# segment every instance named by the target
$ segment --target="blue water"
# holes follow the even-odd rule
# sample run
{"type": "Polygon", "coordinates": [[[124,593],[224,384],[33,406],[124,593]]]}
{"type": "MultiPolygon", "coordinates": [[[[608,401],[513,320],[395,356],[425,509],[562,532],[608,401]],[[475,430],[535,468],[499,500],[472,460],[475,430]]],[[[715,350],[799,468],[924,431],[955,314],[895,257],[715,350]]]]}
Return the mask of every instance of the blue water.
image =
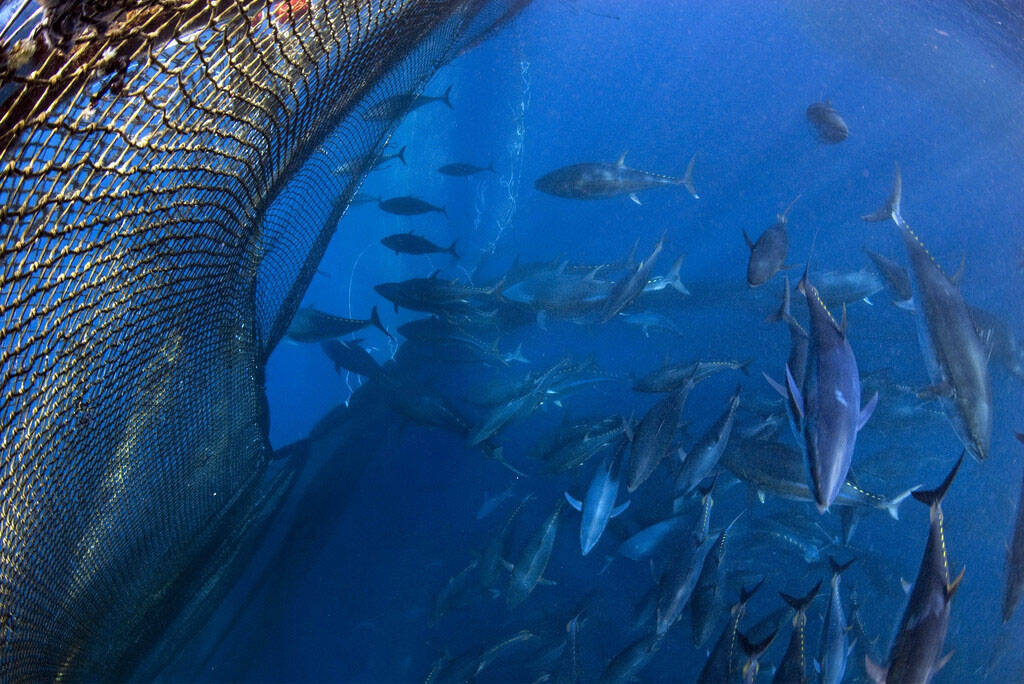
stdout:
{"type": "MultiPolygon", "coordinates": [[[[790,264],[805,264],[816,232],[813,269],[870,269],[864,246],[906,261],[892,224],[865,224],[858,216],[878,207],[888,192],[894,160],[903,166],[903,214],[948,274],[965,258],[962,292],[969,303],[989,309],[1022,336],[1024,177],[1024,61],[1004,48],[1004,36],[967,8],[852,1],[824,11],[817,2],[778,3],[534,3],[507,31],[440,71],[424,92],[437,95],[452,83],[454,111],[437,104],[418,110],[398,129],[392,145],[407,145],[408,168],[394,163],[368,177],[362,191],[389,196],[412,194],[447,208],[448,216],[393,217],[368,204],[348,210],[303,303],[341,315],[364,317],[376,304],[389,330],[420,314],[393,311],[371,286],[441,271],[445,277],[492,284],[515,259],[601,263],[622,258],[637,238],[643,256],[666,231],[666,248],[656,274],[684,251],[683,282],[741,292],[748,253],[740,229],[757,236],[800,193],[789,217],[790,264]],[[555,168],[584,161],[612,162],[627,150],[630,166],[679,175],[694,152],[698,201],[676,187],[644,192],[641,207],[624,198],[588,202],[554,198],[534,190],[533,180],[555,168]],[[456,239],[463,258],[396,256],[378,243],[381,237],[413,228],[442,246],[456,239]],[[828,98],[849,124],[850,138],[835,147],[817,142],[803,117],[808,103],[828,98]],[[493,160],[498,173],[449,179],[434,170],[454,160],[486,165],[493,160]]],[[[563,626],[573,607],[589,594],[589,618],[581,630],[579,658],[583,681],[596,680],[612,657],[640,635],[627,627],[658,566],[613,556],[620,534],[663,516],[665,503],[641,486],[619,529],[610,528],[591,555],[581,559],[577,513],[565,508],[545,584],[514,610],[484,593],[436,622],[431,617],[436,595],[500,530],[516,502],[533,491],[515,535],[520,547],[568,489],[580,496],[597,460],[561,479],[543,476],[525,455],[538,436],[571,416],[642,415],[659,397],[632,393],[628,380],[598,384],[513,424],[498,437],[510,461],[532,474],[522,480],[449,433],[416,426],[368,437],[384,445],[363,471],[339,486],[330,529],[319,529],[315,549],[285,581],[273,577],[206,664],[202,677],[223,680],[420,681],[440,655],[484,648],[547,619],[563,626]],[[492,515],[478,521],[480,502],[512,484],[514,496],[492,515]]],[[[1024,658],[1012,645],[1024,638],[1024,608],[1004,627],[1000,620],[1005,544],[1010,537],[1022,470],[1022,450],[1011,434],[1024,428],[1021,381],[993,364],[994,424],[990,459],[966,463],[944,505],[950,571],[967,573],[954,602],[946,649],[956,653],[935,681],[1022,681],[1024,658]]],[[[664,360],[755,359],[748,376],[723,373],[700,385],[686,405],[683,444],[691,444],[719,414],[738,380],[749,403],[773,396],[760,372],[779,376],[790,344],[784,327],[761,322],[774,306],[742,306],[725,297],[724,304],[680,307],[674,320],[681,333],[644,332],[615,320],[603,326],[557,321],[523,327],[501,340],[503,352],[522,344],[530,365],[512,367],[521,374],[544,370],[565,354],[594,355],[602,370],[624,376],[644,374],[664,360]]],[[[829,550],[842,559],[858,558],[841,585],[848,616],[854,590],[870,643],[857,642],[845,681],[865,681],[863,653],[884,660],[904,603],[899,579],[914,580],[927,534],[928,510],[908,500],[898,522],[877,511],[864,517],[850,547],[829,550]]],[[[326,411],[347,399],[361,380],[336,374],[317,346],[284,342],[271,358],[267,374],[274,446],[301,439],[326,411]]],[[[893,308],[885,291],[848,307],[850,340],[863,375],[887,367],[901,383],[920,388],[928,382],[911,315],[893,308]]],[[[874,419],[859,436],[853,466],[886,449],[902,453],[895,475],[872,484],[889,495],[915,484],[936,487],[961,451],[958,439],[942,419],[913,430],[874,419]]],[[[768,579],[749,607],[743,629],[782,605],[776,591],[799,595],[827,572],[792,555],[756,553],[734,543],[725,566],[768,579]]],[[[644,681],[693,681],[707,655],[690,644],[688,610],[641,676],[644,681]]],[[[755,499],[742,484],[724,483],[711,517],[718,529],[745,508],[747,520],[812,511],[811,505],[755,499]]],[[[429,363],[434,384],[467,408],[483,371],[474,365],[429,363]]],[[[525,647],[508,651],[480,676],[483,681],[534,681],[538,676],[525,647]]],[[[787,616],[775,643],[763,657],[761,682],[782,656],[790,630],[787,616]]],[[[372,329],[360,333],[381,363],[394,355],[397,346],[372,329]]],[[[809,655],[816,653],[825,601],[819,599],[808,614],[809,655]]],[[[835,534],[839,518],[833,511],[820,521],[835,534]]],[[[739,583],[731,583],[725,601],[735,602],[739,583]]]]}

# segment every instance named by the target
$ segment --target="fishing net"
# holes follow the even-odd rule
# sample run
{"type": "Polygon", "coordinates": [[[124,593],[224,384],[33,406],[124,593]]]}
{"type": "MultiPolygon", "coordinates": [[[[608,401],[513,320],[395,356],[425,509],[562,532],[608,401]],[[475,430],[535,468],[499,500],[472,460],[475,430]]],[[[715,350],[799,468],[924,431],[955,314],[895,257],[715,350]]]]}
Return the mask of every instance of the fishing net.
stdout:
{"type": "Polygon", "coordinates": [[[216,605],[296,477],[294,467],[268,468],[267,411],[263,390],[263,364],[283,334],[363,173],[333,173],[343,161],[362,160],[367,171],[404,111],[379,120],[366,112],[392,95],[418,92],[435,69],[483,39],[522,8],[525,0],[281,0],[46,0],[41,11],[16,0],[0,4],[0,160],[0,680],[113,679],[153,676],[216,605]]]}

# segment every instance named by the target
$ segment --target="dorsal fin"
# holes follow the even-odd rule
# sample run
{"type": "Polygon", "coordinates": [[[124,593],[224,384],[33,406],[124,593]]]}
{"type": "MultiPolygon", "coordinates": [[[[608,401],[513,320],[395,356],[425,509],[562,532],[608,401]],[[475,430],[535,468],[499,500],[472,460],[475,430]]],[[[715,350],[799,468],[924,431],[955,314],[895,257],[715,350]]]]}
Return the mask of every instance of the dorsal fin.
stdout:
{"type": "Polygon", "coordinates": [[[778,222],[785,224],[787,221],[787,217],[789,212],[792,208],[795,203],[802,196],[802,192],[801,194],[796,195],[786,208],[782,213],[777,215],[778,222]]]}
{"type": "Polygon", "coordinates": [[[844,337],[846,337],[847,327],[847,310],[845,301],[842,305],[842,313],[840,325],[840,331],[844,337]]]}
{"type": "Polygon", "coordinates": [[[962,251],[961,260],[959,266],[957,270],[950,279],[952,284],[958,287],[962,278],[964,272],[966,257],[966,253],[962,251]]]}
{"type": "Polygon", "coordinates": [[[429,279],[436,279],[440,273],[440,269],[436,269],[429,277],[429,279]]]}
{"type": "Polygon", "coordinates": [[[628,150],[623,152],[616,162],[616,166],[620,168],[625,167],[625,163],[626,157],[628,153],[628,150]]]}

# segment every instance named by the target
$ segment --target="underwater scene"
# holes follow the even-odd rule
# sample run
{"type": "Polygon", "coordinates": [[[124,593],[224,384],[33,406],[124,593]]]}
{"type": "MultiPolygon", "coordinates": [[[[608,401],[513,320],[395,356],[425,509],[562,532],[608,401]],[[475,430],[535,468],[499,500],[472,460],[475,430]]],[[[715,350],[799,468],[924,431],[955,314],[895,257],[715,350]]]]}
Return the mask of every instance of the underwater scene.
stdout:
{"type": "Polygon", "coordinates": [[[209,661],[203,679],[387,681],[1024,682],[1024,619],[1014,609],[1024,585],[1024,535],[1018,515],[1024,448],[1022,316],[1024,157],[1021,26],[988,26],[959,3],[538,3],[496,39],[439,72],[419,97],[345,215],[268,374],[272,443],[279,448],[306,437],[312,424],[341,401],[360,427],[349,448],[372,451],[360,473],[329,505],[344,508],[309,554],[309,567],[230,634],[209,661]],[[384,395],[384,417],[361,417],[363,395],[384,395]]]}
{"type": "MultiPolygon", "coordinates": [[[[177,57],[221,30],[216,15],[178,22],[173,57],[149,48],[189,106],[206,99],[220,122],[266,117],[273,135],[205,134],[201,115],[161,124],[212,146],[299,150],[240,168],[283,169],[276,180],[180,202],[212,212],[296,228],[238,240],[240,258],[209,282],[246,281],[235,290],[172,289],[173,259],[144,277],[152,292],[110,304],[124,313],[175,297],[208,318],[220,341],[154,330],[130,380],[86,397],[96,407],[117,393],[149,397],[121,414],[68,404],[79,433],[110,435],[109,463],[89,486],[102,500],[96,515],[57,517],[86,531],[52,543],[75,557],[65,607],[94,606],[57,630],[71,644],[48,652],[2,595],[33,582],[15,559],[0,562],[0,654],[4,681],[60,680],[66,662],[72,679],[225,682],[666,682],[889,683],[1024,682],[1024,115],[1024,7],[996,0],[679,1],[537,0],[499,3],[493,25],[457,34],[447,52],[416,52],[416,82],[407,56],[367,57],[343,75],[358,97],[304,120],[304,111],[329,103],[330,59],[296,49],[281,52],[294,69],[210,70],[208,91],[177,57]],[[161,481],[127,497],[121,483],[142,480],[136,447],[152,431],[189,457],[178,490],[161,481]],[[255,453],[258,497],[231,499],[248,476],[191,479],[238,453],[255,453]],[[193,536],[166,534],[205,492],[247,524],[222,534],[223,513],[196,513],[193,536]],[[285,98],[218,100],[212,93],[256,90],[261,79],[301,83],[285,98]],[[130,635],[106,672],[103,639],[77,623],[117,624],[130,635]],[[293,238],[306,278],[273,280],[278,256],[293,238]],[[105,520],[147,516],[145,526],[90,542],[105,520]],[[198,569],[205,555],[214,569],[187,583],[159,574],[160,563],[198,569]],[[218,300],[256,301],[254,319],[221,317],[218,300]],[[120,561],[94,561],[95,549],[136,536],[120,561]],[[160,611],[106,610],[135,590],[160,611]],[[346,146],[345,128],[374,131],[374,144],[346,146]],[[221,415],[249,416],[221,432],[203,427],[221,415]],[[196,386],[213,402],[173,405],[196,386]],[[187,603],[199,618],[159,621],[187,603]],[[288,195],[298,176],[308,195],[288,195]]],[[[245,32],[282,42],[311,26],[343,37],[327,0],[237,1],[245,32]]],[[[44,18],[33,44],[63,51],[118,22],[84,10],[60,24],[52,1],[0,3],[1,36],[38,5],[44,18]]],[[[94,54],[106,69],[86,108],[67,110],[68,127],[93,132],[142,71],[146,53],[94,54]]],[[[0,336],[0,399],[13,417],[22,368],[9,365],[26,329],[1,299],[0,322],[19,337],[0,336]]],[[[16,559],[31,521],[3,508],[0,553],[16,559]]],[[[14,418],[0,426],[0,493],[22,472],[9,450],[14,418]]],[[[36,212],[6,183],[14,163],[0,174],[5,222],[36,212]]],[[[43,78],[0,49],[0,73],[17,73],[0,96],[43,78]]],[[[389,16],[391,2],[358,2],[353,25],[389,16]]],[[[412,41],[445,34],[447,23],[415,25],[415,11],[404,21],[412,41]]],[[[135,358],[124,340],[95,358],[112,366],[135,358]]],[[[234,238],[228,229],[202,247],[210,264],[234,238]]],[[[21,124],[0,115],[0,148],[11,147],[21,124]]],[[[433,2],[458,19],[488,2],[433,2]]],[[[26,144],[24,158],[61,160],[63,144],[43,153],[26,144]]],[[[27,260],[0,260],[12,288],[27,260]]],[[[201,157],[186,145],[171,156],[183,166],[201,157]]],[[[135,187],[98,184],[128,203],[135,187]]],[[[137,205],[161,201],[155,180],[137,205]]],[[[88,164],[119,172],[113,154],[88,164]]],[[[260,64],[255,46],[238,62],[260,64]]],[[[139,149],[163,143],[151,132],[139,149]]],[[[174,109],[172,97],[147,106],[174,109]]]]}

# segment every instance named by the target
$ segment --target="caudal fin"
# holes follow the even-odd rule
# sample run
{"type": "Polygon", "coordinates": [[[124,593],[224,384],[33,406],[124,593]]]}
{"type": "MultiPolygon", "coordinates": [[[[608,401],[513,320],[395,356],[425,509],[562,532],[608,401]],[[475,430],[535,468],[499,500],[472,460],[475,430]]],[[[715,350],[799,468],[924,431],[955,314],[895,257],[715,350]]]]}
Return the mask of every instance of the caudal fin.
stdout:
{"type": "Polygon", "coordinates": [[[895,162],[894,167],[894,178],[891,192],[886,202],[881,208],[874,212],[861,216],[862,220],[870,222],[879,222],[891,219],[898,225],[903,225],[903,220],[901,214],[901,195],[902,191],[901,174],[899,164],[895,162]]]}
{"type": "Polygon", "coordinates": [[[777,630],[770,634],[767,638],[759,642],[751,642],[747,636],[737,630],[736,634],[743,650],[750,659],[755,659],[764,653],[774,640],[777,634],[777,630]]]}
{"type": "Polygon", "coordinates": [[[453,241],[449,247],[446,251],[455,259],[457,260],[460,258],[458,253],[456,251],[456,246],[457,240],[453,240],[453,241]]]}
{"type": "Polygon", "coordinates": [[[899,520],[899,505],[914,492],[921,488],[919,484],[907,490],[892,498],[882,500],[880,507],[885,509],[894,520],[899,520]]]}
{"type": "Polygon", "coordinates": [[[403,165],[407,166],[407,162],[404,156],[406,150],[406,146],[402,146],[395,156],[397,158],[401,161],[403,165]]]}
{"type": "Polygon", "coordinates": [[[851,566],[855,562],[856,558],[854,558],[844,564],[838,563],[833,557],[829,556],[829,564],[832,571],[833,575],[839,575],[851,566]]]}
{"type": "Polygon", "coordinates": [[[803,612],[806,608],[816,596],[822,584],[822,580],[818,580],[820,581],[805,595],[801,597],[794,597],[779,591],[780,596],[797,612],[803,612]]]}
{"type": "Polygon", "coordinates": [[[943,499],[948,489],[962,464],[966,452],[963,450],[960,456],[950,472],[942,483],[938,488],[932,490],[916,491],[912,492],[913,497],[917,500],[931,507],[939,505],[943,499]]]}
{"type": "Polygon", "coordinates": [[[784,276],[784,293],[778,310],[772,314],[765,318],[765,322],[771,322],[788,321],[791,317],[791,305],[790,282],[788,276],[784,276]]]}
{"type": "Polygon", "coordinates": [[[374,305],[371,310],[369,322],[383,332],[388,338],[393,340],[393,337],[383,325],[379,317],[376,305],[374,305]]]}
{"type": "Polygon", "coordinates": [[[745,586],[740,588],[740,603],[745,604],[753,597],[763,584],[766,578],[762,577],[755,585],[748,590],[745,586]]]}
{"type": "Polygon", "coordinates": [[[449,85],[445,92],[441,97],[440,100],[450,108],[455,109],[450,100],[450,96],[452,88],[452,85],[449,85]]]}
{"type": "Polygon", "coordinates": [[[694,153],[688,163],[685,173],[681,180],[681,182],[694,199],[699,199],[700,197],[694,187],[692,175],[696,157],[696,153],[694,153]]]}
{"type": "Polygon", "coordinates": [[[680,254],[671,267],[665,278],[669,286],[681,293],[688,296],[691,294],[681,281],[680,276],[681,267],[686,254],[680,254]]]}

